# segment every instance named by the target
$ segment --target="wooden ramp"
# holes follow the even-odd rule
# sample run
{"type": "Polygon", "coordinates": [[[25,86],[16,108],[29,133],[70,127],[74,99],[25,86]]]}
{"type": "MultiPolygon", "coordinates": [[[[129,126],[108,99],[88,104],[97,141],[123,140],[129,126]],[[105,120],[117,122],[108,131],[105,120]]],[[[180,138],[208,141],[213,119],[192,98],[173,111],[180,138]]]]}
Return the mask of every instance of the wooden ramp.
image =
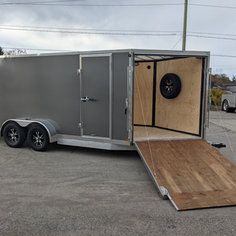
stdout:
{"type": "Polygon", "coordinates": [[[173,141],[144,141],[136,142],[136,145],[141,157],[163,196],[167,195],[177,210],[184,210],[213,207],[230,206],[236,205],[236,166],[222,156],[219,151],[203,140],[177,140],[173,141]]]}

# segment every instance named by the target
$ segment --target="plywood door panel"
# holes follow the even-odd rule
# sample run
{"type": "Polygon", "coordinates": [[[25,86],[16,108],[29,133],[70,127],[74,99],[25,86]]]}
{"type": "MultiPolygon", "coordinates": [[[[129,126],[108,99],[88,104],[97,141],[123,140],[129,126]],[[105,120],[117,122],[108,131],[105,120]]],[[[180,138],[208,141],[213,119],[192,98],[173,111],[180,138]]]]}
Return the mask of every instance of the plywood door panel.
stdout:
{"type": "Polygon", "coordinates": [[[154,63],[152,62],[147,62],[143,63],[139,63],[135,68],[134,90],[134,124],[145,125],[152,125],[152,110],[153,88],[153,67],[154,63]]]}
{"type": "Polygon", "coordinates": [[[155,122],[156,126],[181,131],[187,132],[195,134],[199,134],[200,105],[201,101],[201,91],[202,69],[202,59],[194,58],[183,58],[185,59],[180,59],[158,62],[157,65],[157,72],[156,114],[157,114],[155,122]],[[181,79],[182,87],[180,94],[176,98],[172,99],[167,99],[162,96],[160,92],[160,84],[161,78],[167,73],[173,73],[178,75],[181,79]]]}
{"type": "Polygon", "coordinates": [[[226,206],[236,205],[236,166],[225,158],[219,151],[214,148],[204,140],[181,140],[175,141],[146,141],[136,142],[140,154],[159,186],[163,186],[167,189],[171,200],[178,210],[184,210],[202,208],[226,206]]]}

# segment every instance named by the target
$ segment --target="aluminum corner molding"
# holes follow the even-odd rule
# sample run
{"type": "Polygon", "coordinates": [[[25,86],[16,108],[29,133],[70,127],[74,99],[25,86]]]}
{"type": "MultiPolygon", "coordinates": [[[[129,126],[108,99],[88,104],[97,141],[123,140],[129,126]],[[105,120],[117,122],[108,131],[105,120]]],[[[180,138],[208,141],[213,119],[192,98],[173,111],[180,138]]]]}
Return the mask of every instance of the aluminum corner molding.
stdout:
{"type": "Polygon", "coordinates": [[[133,94],[134,76],[134,54],[131,50],[129,53],[129,65],[127,69],[127,107],[127,123],[128,139],[131,145],[133,142],[133,101],[134,97],[133,94]]]}

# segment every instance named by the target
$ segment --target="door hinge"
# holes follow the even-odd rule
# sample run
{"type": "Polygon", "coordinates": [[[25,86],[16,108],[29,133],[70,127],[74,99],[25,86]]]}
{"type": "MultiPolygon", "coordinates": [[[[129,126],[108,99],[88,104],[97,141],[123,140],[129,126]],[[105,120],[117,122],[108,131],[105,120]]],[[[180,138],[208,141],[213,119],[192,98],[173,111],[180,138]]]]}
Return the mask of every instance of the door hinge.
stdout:
{"type": "Polygon", "coordinates": [[[131,143],[132,139],[132,130],[130,128],[128,131],[128,139],[131,143]]]}
{"type": "Polygon", "coordinates": [[[127,114],[128,109],[129,105],[128,98],[126,98],[125,101],[125,114],[127,114]]]}
{"type": "Polygon", "coordinates": [[[130,73],[133,73],[134,67],[133,66],[129,66],[127,67],[128,73],[132,74],[130,73]]]}
{"type": "Polygon", "coordinates": [[[129,104],[129,99],[127,97],[125,100],[125,107],[128,108],[129,104]]]}

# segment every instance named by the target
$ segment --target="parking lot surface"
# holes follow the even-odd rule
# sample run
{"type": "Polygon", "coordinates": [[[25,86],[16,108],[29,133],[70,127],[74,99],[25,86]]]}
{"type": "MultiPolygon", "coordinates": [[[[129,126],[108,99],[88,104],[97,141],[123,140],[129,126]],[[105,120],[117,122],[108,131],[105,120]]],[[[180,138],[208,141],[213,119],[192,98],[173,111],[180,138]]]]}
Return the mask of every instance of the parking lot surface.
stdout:
{"type": "MultiPolygon", "coordinates": [[[[161,199],[142,162],[136,152],[123,152],[105,151],[81,148],[66,147],[57,145],[51,145],[48,151],[43,153],[33,151],[28,148],[14,149],[7,147],[1,138],[0,145],[0,235],[114,235],[236,235],[236,207],[219,208],[177,212],[170,202],[161,199]]],[[[210,126],[207,132],[207,140],[214,142],[224,142],[228,147],[220,150],[225,156],[236,164],[236,113],[211,112],[210,116],[211,120],[210,126]]]]}

